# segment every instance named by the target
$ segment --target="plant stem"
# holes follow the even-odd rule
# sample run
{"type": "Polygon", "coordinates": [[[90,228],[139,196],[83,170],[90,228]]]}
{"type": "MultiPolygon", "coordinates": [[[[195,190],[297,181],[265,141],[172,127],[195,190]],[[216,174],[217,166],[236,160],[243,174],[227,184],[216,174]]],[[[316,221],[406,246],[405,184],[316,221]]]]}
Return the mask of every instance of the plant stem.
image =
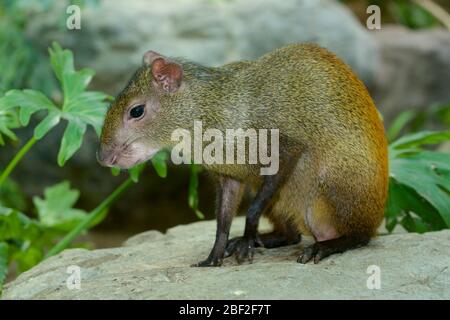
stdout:
{"type": "Polygon", "coordinates": [[[129,178],[125,181],[98,206],[94,210],[90,212],[86,218],[82,221],[62,239],[54,246],[47,252],[44,259],[57,254],[69,246],[72,241],[82,232],[89,227],[90,224],[100,215],[134,182],[129,178]]]}
{"type": "Polygon", "coordinates": [[[9,163],[5,169],[2,173],[0,177],[0,186],[1,186],[12,171],[23,157],[29,150],[37,141],[37,139],[33,136],[19,151],[9,163]]]}

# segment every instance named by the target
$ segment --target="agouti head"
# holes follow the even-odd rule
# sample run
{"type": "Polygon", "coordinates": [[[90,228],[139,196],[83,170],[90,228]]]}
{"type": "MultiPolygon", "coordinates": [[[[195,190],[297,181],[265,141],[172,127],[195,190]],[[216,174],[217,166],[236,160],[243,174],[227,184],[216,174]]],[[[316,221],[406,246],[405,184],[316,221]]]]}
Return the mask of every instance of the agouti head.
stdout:
{"type": "Polygon", "coordinates": [[[148,51],[143,57],[143,65],[139,68],[123,91],[118,95],[106,114],[104,125],[102,130],[100,147],[97,154],[98,161],[103,165],[124,168],[129,168],[150,158],[170,141],[171,133],[175,128],[184,125],[177,122],[177,106],[169,101],[174,101],[174,95],[178,95],[182,86],[183,70],[181,65],[153,51],[148,51]]]}

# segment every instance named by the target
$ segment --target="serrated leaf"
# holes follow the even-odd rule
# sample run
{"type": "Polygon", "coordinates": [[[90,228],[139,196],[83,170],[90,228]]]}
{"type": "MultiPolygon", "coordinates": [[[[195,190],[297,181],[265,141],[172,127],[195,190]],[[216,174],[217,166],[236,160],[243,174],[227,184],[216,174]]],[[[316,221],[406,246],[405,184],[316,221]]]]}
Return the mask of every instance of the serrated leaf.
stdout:
{"type": "Polygon", "coordinates": [[[48,132],[49,131],[58,124],[60,120],[60,116],[59,112],[50,111],[48,114],[36,127],[34,131],[34,135],[36,139],[40,139],[45,136],[48,132]]]}
{"type": "Polygon", "coordinates": [[[10,129],[15,129],[21,126],[20,125],[20,124],[18,116],[16,111],[14,110],[4,110],[0,109],[0,145],[4,145],[4,140],[2,135],[6,135],[9,139],[13,140],[17,140],[17,138],[13,131],[10,129]]]}
{"type": "MultiPolygon", "coordinates": [[[[39,110],[47,110],[47,116],[35,127],[34,138],[40,139],[59,123],[62,118],[68,122],[58,154],[58,164],[63,166],[81,146],[84,134],[88,125],[92,126],[97,134],[100,135],[102,125],[108,102],[111,97],[101,92],[85,91],[95,73],[90,69],[75,70],[74,65],[73,54],[68,50],[64,50],[55,42],[49,50],[52,68],[60,84],[63,95],[63,105],[59,107],[39,91],[31,90],[9,90],[0,100],[0,111],[5,111],[14,108],[19,108],[19,118],[22,125],[27,125],[32,115],[39,110]]],[[[0,121],[0,133],[11,134],[8,130],[2,129],[0,121]]],[[[3,141],[0,136],[0,144],[3,141]]]]}
{"type": "Polygon", "coordinates": [[[51,48],[49,48],[51,66],[58,80],[62,83],[63,73],[69,73],[74,72],[74,62],[72,53],[68,50],[63,50],[61,46],[57,42],[53,42],[51,48]]]}
{"type": "Polygon", "coordinates": [[[0,110],[7,110],[18,107],[20,108],[19,115],[20,123],[24,126],[28,125],[31,115],[40,110],[58,110],[54,103],[48,99],[45,95],[38,91],[34,90],[27,89],[23,90],[18,90],[14,89],[7,92],[4,96],[0,98],[0,110]]]}
{"type": "Polygon", "coordinates": [[[79,191],[77,190],[70,189],[70,184],[66,180],[60,183],[45,189],[43,199],[37,196],[33,197],[33,202],[37,210],[39,221],[42,226],[54,228],[60,230],[69,231],[87,216],[87,214],[84,210],[78,209],[74,209],[73,206],[79,198],[79,191]]]}
{"type": "Polygon", "coordinates": [[[59,166],[63,166],[81,146],[83,141],[84,134],[87,128],[85,123],[80,121],[72,121],[68,123],[68,124],[64,132],[62,139],[57,161],[59,166]]]}

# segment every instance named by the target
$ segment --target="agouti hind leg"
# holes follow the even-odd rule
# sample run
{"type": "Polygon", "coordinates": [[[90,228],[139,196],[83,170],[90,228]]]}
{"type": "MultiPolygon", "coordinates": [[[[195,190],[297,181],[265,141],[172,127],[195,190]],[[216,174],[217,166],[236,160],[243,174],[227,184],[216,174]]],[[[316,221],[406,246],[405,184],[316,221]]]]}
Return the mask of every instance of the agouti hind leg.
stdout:
{"type": "Polygon", "coordinates": [[[335,253],[341,253],[348,250],[360,247],[366,245],[369,241],[371,237],[361,236],[343,236],[335,239],[317,242],[310,246],[305,248],[302,254],[298,258],[297,262],[304,264],[313,259],[314,263],[317,263],[324,258],[329,256],[335,253]]]}

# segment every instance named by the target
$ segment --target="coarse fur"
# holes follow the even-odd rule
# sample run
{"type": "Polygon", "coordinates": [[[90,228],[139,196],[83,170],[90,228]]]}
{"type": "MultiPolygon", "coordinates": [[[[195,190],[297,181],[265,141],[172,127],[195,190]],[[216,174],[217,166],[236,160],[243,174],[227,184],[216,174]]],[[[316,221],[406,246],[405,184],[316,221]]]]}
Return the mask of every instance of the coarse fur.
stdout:
{"type": "MultiPolygon", "coordinates": [[[[102,150],[122,150],[116,165],[129,167],[150,157],[159,149],[175,145],[170,135],[177,128],[193,129],[193,120],[202,120],[204,128],[214,128],[224,131],[229,128],[280,129],[280,152],[290,153],[295,151],[300,155],[294,168],[278,192],[267,213],[277,226],[289,224],[302,234],[311,235],[319,242],[344,237],[368,239],[374,235],[383,218],[388,181],[387,145],[383,126],[377,110],[364,85],[354,74],[349,67],[329,51],[314,44],[292,44],[269,53],[256,60],[232,63],[216,68],[209,68],[181,59],[167,59],[182,68],[182,80],[177,90],[168,92],[160,88],[151,67],[147,63],[140,67],[127,86],[117,97],[107,114],[101,138],[102,150]],[[140,103],[146,106],[146,118],[140,123],[124,121],[130,107],[140,103]]],[[[262,180],[258,165],[242,164],[216,164],[205,166],[217,176],[232,178],[256,190],[261,186],[262,180]]]]}

